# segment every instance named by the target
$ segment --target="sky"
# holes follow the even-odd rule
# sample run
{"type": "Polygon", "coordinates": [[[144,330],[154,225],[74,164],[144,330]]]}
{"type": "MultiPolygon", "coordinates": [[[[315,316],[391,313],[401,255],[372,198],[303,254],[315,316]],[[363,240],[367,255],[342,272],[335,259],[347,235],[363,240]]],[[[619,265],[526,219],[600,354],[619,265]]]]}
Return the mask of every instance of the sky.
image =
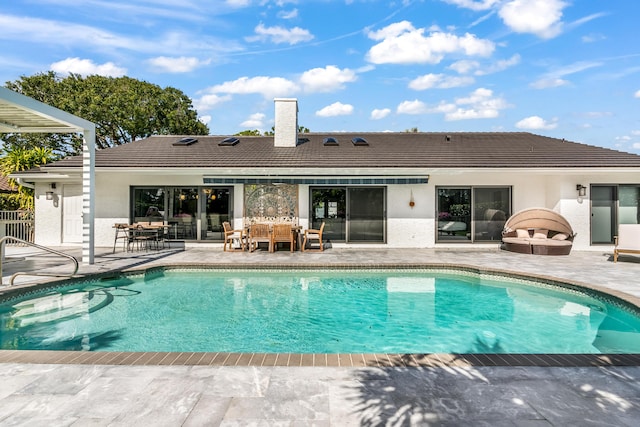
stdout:
{"type": "Polygon", "coordinates": [[[640,154],[640,48],[637,27],[640,16],[640,0],[625,0],[141,0],[1,0],[0,5],[0,84],[51,70],[63,77],[71,73],[83,75],[126,76],[162,86],[177,88],[191,98],[199,116],[214,135],[230,135],[247,129],[270,130],[274,124],[274,98],[298,98],[299,124],[315,132],[400,132],[416,128],[424,132],[527,132],[640,154]]]}

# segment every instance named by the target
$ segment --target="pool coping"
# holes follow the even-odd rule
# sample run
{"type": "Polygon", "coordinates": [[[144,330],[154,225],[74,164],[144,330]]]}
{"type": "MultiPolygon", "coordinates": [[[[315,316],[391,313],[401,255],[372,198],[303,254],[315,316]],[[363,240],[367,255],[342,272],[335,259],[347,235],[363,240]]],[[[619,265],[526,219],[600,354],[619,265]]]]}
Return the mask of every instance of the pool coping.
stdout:
{"type": "MultiPolygon", "coordinates": [[[[191,352],[105,352],[34,350],[0,350],[0,363],[58,364],[142,366],[183,366],[324,367],[477,367],[481,366],[508,367],[528,366],[543,367],[590,367],[613,366],[640,366],[640,354],[458,354],[440,353],[418,354],[363,354],[263,353],[191,352]]],[[[640,298],[626,293],[594,285],[547,276],[467,265],[442,263],[380,264],[247,264],[167,263],[146,267],[125,268],[106,272],[79,275],[71,279],[45,281],[37,284],[17,285],[10,289],[0,289],[0,297],[15,293],[22,294],[83,279],[94,278],[98,280],[119,275],[155,274],[160,270],[190,269],[277,270],[283,269],[292,270],[335,269],[358,270],[393,269],[408,270],[423,269],[461,271],[486,276],[510,277],[563,287],[571,290],[593,292],[604,298],[613,297],[631,309],[640,312],[640,298]]]]}

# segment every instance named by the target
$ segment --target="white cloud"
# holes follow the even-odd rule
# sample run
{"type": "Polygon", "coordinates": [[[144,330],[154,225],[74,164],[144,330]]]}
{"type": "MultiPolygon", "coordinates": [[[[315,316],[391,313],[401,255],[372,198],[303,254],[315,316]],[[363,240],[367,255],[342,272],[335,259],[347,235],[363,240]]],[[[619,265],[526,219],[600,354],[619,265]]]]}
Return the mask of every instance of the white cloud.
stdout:
{"type": "Polygon", "coordinates": [[[417,90],[424,90],[433,88],[442,89],[446,89],[455,87],[466,86],[474,83],[474,78],[470,77],[463,77],[447,76],[443,74],[426,74],[411,81],[408,86],[412,89],[417,90]]]}
{"type": "Polygon", "coordinates": [[[530,87],[537,89],[544,89],[564,86],[569,84],[569,81],[559,78],[542,78],[530,84],[530,87]]]}
{"type": "Polygon", "coordinates": [[[499,60],[482,70],[477,70],[474,75],[484,75],[491,74],[499,72],[516,65],[520,63],[521,58],[519,54],[514,54],[511,58],[503,60],[499,60]]]}
{"type": "Polygon", "coordinates": [[[554,129],[558,126],[557,119],[555,119],[549,122],[538,116],[531,116],[518,121],[514,126],[519,129],[538,130],[549,130],[554,129]]]}
{"type": "Polygon", "coordinates": [[[399,114],[409,114],[411,115],[424,114],[429,112],[429,109],[425,103],[421,101],[417,100],[411,101],[404,101],[399,104],[396,111],[399,114]]]}
{"type": "Polygon", "coordinates": [[[251,4],[251,0],[225,0],[225,3],[233,7],[245,7],[250,5],[251,4]]]}
{"type": "Polygon", "coordinates": [[[455,62],[451,64],[448,68],[457,72],[460,74],[467,74],[476,69],[480,68],[480,63],[476,61],[472,60],[461,60],[455,62]]]}
{"type": "Polygon", "coordinates": [[[300,78],[300,82],[306,92],[328,92],[344,88],[344,83],[354,82],[357,78],[356,72],[347,68],[341,70],[335,66],[329,65],[324,68],[314,68],[303,73],[300,78]]]}
{"type": "Polygon", "coordinates": [[[490,9],[500,1],[498,0],[442,0],[447,3],[456,5],[460,7],[470,9],[476,11],[482,11],[490,9]]]}
{"type": "Polygon", "coordinates": [[[635,92],[634,95],[635,98],[640,98],[640,90],[639,90],[635,92]]]}
{"type": "Polygon", "coordinates": [[[149,64],[157,68],[161,71],[172,73],[183,73],[190,72],[203,65],[210,63],[210,61],[201,61],[197,58],[193,57],[169,57],[161,56],[148,60],[149,64]]]}
{"type": "Polygon", "coordinates": [[[377,64],[391,63],[398,64],[425,63],[439,63],[446,54],[463,54],[471,56],[490,56],[495,48],[495,44],[488,40],[479,39],[474,35],[467,33],[462,37],[452,34],[438,31],[432,32],[427,36],[424,35],[425,29],[416,29],[409,21],[402,21],[388,26],[378,31],[368,33],[368,37],[379,42],[370,49],[366,56],[368,61],[377,64]]]}
{"type": "Polygon", "coordinates": [[[560,34],[562,27],[562,11],[568,4],[561,0],[510,0],[500,7],[499,14],[505,24],[512,30],[518,33],[530,33],[545,39],[552,38],[560,34]]]}
{"type": "Polygon", "coordinates": [[[450,121],[469,119],[492,118],[498,117],[500,110],[510,107],[502,97],[495,97],[491,90],[483,88],[479,88],[471,93],[468,97],[458,98],[453,102],[442,102],[434,106],[429,106],[423,102],[418,100],[402,102],[397,109],[397,114],[433,114],[435,113],[444,114],[445,120],[450,121]]]}
{"type": "Polygon", "coordinates": [[[252,78],[246,77],[241,77],[233,81],[228,81],[210,88],[209,91],[213,93],[243,94],[260,94],[268,99],[281,96],[288,96],[301,90],[296,83],[284,78],[278,77],[257,76],[252,78]]]}
{"type": "Polygon", "coordinates": [[[119,77],[125,75],[127,72],[126,68],[119,67],[114,64],[115,63],[109,62],[102,64],[97,64],[89,59],[81,59],[76,57],[74,58],[70,58],[51,64],[50,69],[55,72],[61,74],[71,74],[69,73],[79,74],[83,76],[94,75],[98,75],[112,77],[119,77]]]}
{"type": "Polygon", "coordinates": [[[221,96],[213,93],[209,93],[202,96],[200,98],[194,99],[194,107],[199,111],[206,111],[211,109],[223,103],[230,101],[233,98],[229,95],[221,96]]]}
{"type": "Polygon", "coordinates": [[[241,123],[241,126],[252,129],[261,129],[264,125],[265,114],[261,113],[255,113],[250,115],[248,119],[241,123]]]}
{"type": "Polygon", "coordinates": [[[640,143],[634,143],[633,145],[632,143],[632,148],[635,149],[639,149],[640,151],[640,143]]]}
{"type": "Polygon", "coordinates": [[[210,115],[203,115],[198,118],[199,121],[206,125],[207,125],[211,122],[212,116],[210,115]]]}
{"type": "Polygon", "coordinates": [[[337,102],[325,107],[320,110],[316,111],[315,115],[321,117],[332,117],[336,116],[349,115],[353,113],[353,106],[349,104],[343,104],[340,102],[337,102]]]}
{"type": "Polygon", "coordinates": [[[372,120],[379,120],[384,118],[388,116],[391,112],[391,110],[387,108],[383,108],[385,109],[375,109],[371,111],[370,118],[372,120]]]}
{"type": "Polygon", "coordinates": [[[278,12],[278,17],[282,19],[293,19],[297,17],[298,17],[298,9],[294,9],[290,11],[282,11],[278,12]]]}
{"type": "Polygon", "coordinates": [[[246,37],[246,40],[251,42],[256,41],[264,42],[269,41],[276,44],[287,43],[291,45],[312,40],[315,37],[307,30],[297,27],[291,29],[287,29],[279,26],[266,27],[262,24],[260,24],[254,28],[256,35],[251,37],[246,37]]]}
{"type": "Polygon", "coordinates": [[[605,36],[601,34],[588,34],[590,35],[585,35],[581,37],[581,41],[584,43],[594,43],[600,41],[606,40],[606,36],[605,36]]]}

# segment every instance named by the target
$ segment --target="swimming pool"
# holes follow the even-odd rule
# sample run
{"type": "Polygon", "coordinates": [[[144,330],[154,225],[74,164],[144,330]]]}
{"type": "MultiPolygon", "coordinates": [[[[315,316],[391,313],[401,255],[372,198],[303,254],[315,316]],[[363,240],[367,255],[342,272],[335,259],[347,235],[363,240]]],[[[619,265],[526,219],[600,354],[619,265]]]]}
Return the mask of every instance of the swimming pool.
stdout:
{"type": "Polygon", "coordinates": [[[159,351],[289,353],[640,353],[640,318],[637,310],[620,301],[585,290],[570,289],[524,280],[511,280],[459,271],[405,270],[197,270],[159,269],[147,274],[125,275],[107,280],[82,282],[0,302],[0,348],[24,350],[159,351]]]}

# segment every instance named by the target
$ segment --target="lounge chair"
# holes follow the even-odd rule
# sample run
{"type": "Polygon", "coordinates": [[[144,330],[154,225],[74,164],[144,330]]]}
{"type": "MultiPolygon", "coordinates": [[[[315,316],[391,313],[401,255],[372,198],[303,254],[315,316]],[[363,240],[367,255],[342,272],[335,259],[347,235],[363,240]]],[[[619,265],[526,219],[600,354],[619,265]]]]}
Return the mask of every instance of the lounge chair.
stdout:
{"type": "Polygon", "coordinates": [[[640,254],[640,224],[619,224],[618,229],[618,235],[614,237],[615,242],[614,257],[614,262],[617,262],[620,253],[640,254]]]}
{"type": "Polygon", "coordinates": [[[514,252],[539,255],[569,255],[575,234],[567,220],[557,212],[544,208],[531,208],[519,212],[511,216],[505,224],[502,234],[503,249],[514,252]]]}
{"type": "Polygon", "coordinates": [[[282,242],[289,243],[290,247],[290,252],[295,252],[295,237],[294,230],[291,224],[274,224],[271,236],[272,240],[271,250],[274,251],[277,249],[277,244],[282,242]]]}
{"type": "Polygon", "coordinates": [[[236,229],[232,229],[228,221],[223,222],[224,236],[224,240],[223,251],[227,251],[227,243],[229,246],[229,251],[244,251],[246,246],[245,244],[246,238],[246,234],[244,230],[236,229]]]}
{"type": "Polygon", "coordinates": [[[258,247],[259,243],[268,243],[269,247],[269,252],[272,252],[272,247],[273,243],[272,241],[270,228],[268,224],[259,223],[257,224],[252,224],[249,229],[249,251],[251,252],[255,251],[258,247]]]}
{"type": "Polygon", "coordinates": [[[304,233],[304,237],[301,249],[303,252],[311,250],[319,251],[323,251],[323,242],[322,238],[323,230],[325,226],[325,222],[322,223],[319,229],[307,229],[304,233]],[[315,249],[307,249],[306,246],[308,244],[306,243],[317,240],[319,244],[319,248],[315,249]]]}

